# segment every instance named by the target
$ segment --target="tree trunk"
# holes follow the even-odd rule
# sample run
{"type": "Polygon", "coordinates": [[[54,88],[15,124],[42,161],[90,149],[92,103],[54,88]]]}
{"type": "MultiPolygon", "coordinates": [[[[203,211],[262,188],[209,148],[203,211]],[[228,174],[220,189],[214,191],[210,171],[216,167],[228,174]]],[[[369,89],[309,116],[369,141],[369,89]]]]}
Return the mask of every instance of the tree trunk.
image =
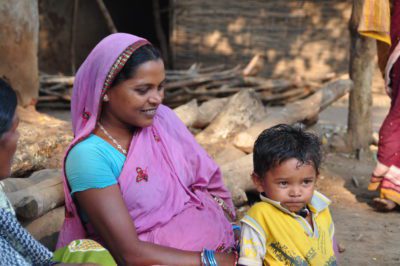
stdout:
{"type": "Polygon", "coordinates": [[[364,0],[353,0],[353,4],[352,13],[349,25],[349,29],[351,37],[350,58],[349,74],[354,83],[354,89],[351,91],[349,101],[348,124],[348,141],[354,151],[368,148],[372,137],[372,128],[371,111],[372,99],[371,90],[374,67],[374,58],[376,51],[376,43],[373,39],[361,36],[357,31],[362,10],[364,0]]]}
{"type": "Polygon", "coordinates": [[[38,96],[39,87],[38,76],[38,35],[39,25],[38,0],[20,0],[6,1],[4,0],[0,2],[0,59],[0,76],[5,76],[17,92],[19,104],[25,106],[36,103],[38,96]]]}

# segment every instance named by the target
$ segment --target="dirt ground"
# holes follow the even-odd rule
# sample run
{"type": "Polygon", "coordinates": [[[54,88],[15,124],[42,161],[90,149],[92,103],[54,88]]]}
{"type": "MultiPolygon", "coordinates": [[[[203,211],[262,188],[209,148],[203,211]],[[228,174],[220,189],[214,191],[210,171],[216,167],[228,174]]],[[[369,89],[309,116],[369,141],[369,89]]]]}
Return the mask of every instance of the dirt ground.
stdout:
{"type": "Polygon", "coordinates": [[[332,153],[326,155],[326,160],[318,186],[320,191],[327,195],[333,201],[332,208],[332,212],[336,228],[336,237],[339,244],[346,249],[341,255],[340,259],[341,265],[400,265],[400,249],[398,243],[400,239],[400,225],[399,220],[400,216],[400,212],[386,213],[375,212],[369,204],[372,198],[378,194],[367,191],[369,177],[374,165],[373,161],[365,160],[360,161],[343,154],[332,153]]]}

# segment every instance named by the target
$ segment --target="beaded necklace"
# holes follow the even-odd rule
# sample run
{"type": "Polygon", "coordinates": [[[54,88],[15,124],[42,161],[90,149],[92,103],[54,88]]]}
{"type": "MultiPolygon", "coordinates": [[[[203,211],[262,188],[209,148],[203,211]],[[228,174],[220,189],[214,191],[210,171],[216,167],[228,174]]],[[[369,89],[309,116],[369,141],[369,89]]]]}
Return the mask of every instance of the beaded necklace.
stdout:
{"type": "Polygon", "coordinates": [[[100,122],[97,123],[100,128],[109,139],[116,145],[117,149],[118,149],[125,155],[127,155],[127,150],[122,147],[116,139],[112,137],[110,133],[104,128],[100,122]]]}

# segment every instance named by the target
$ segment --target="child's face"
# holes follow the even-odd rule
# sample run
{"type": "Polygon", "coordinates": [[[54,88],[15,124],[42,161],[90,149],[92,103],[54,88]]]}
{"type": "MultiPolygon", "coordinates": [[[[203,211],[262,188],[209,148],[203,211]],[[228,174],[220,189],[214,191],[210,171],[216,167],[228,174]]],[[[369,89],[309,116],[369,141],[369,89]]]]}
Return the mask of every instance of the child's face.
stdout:
{"type": "Polygon", "coordinates": [[[317,175],[316,171],[314,168],[313,164],[301,164],[296,158],[291,158],[271,169],[261,179],[256,176],[252,178],[259,192],[263,192],[269,199],[280,202],[282,206],[292,212],[297,212],[300,210],[310,202],[314,191],[317,175]]]}

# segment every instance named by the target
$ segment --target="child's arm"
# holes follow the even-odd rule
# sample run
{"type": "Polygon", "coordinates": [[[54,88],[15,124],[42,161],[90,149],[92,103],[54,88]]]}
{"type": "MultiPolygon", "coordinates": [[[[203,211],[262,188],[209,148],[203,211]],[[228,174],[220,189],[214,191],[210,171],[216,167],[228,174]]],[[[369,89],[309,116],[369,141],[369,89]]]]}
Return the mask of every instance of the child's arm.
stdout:
{"type": "Polygon", "coordinates": [[[335,227],[333,221],[332,222],[330,228],[330,236],[332,240],[332,243],[334,254],[336,258],[337,261],[339,258],[339,249],[338,244],[335,237],[335,227]]]}
{"type": "Polygon", "coordinates": [[[257,225],[251,225],[246,222],[246,216],[242,221],[242,226],[240,246],[240,255],[238,264],[241,265],[258,266],[262,266],[263,262],[266,252],[266,239],[264,234],[257,229],[257,225]]]}
{"type": "MultiPolygon", "coordinates": [[[[335,257],[337,261],[339,257],[339,249],[338,244],[335,237],[335,226],[333,220],[332,221],[331,219],[331,224],[329,229],[329,233],[332,241],[332,245],[335,257]]],[[[329,212],[329,213],[331,217],[330,210],[329,212]]],[[[330,218],[332,219],[332,217],[330,218]]]]}

